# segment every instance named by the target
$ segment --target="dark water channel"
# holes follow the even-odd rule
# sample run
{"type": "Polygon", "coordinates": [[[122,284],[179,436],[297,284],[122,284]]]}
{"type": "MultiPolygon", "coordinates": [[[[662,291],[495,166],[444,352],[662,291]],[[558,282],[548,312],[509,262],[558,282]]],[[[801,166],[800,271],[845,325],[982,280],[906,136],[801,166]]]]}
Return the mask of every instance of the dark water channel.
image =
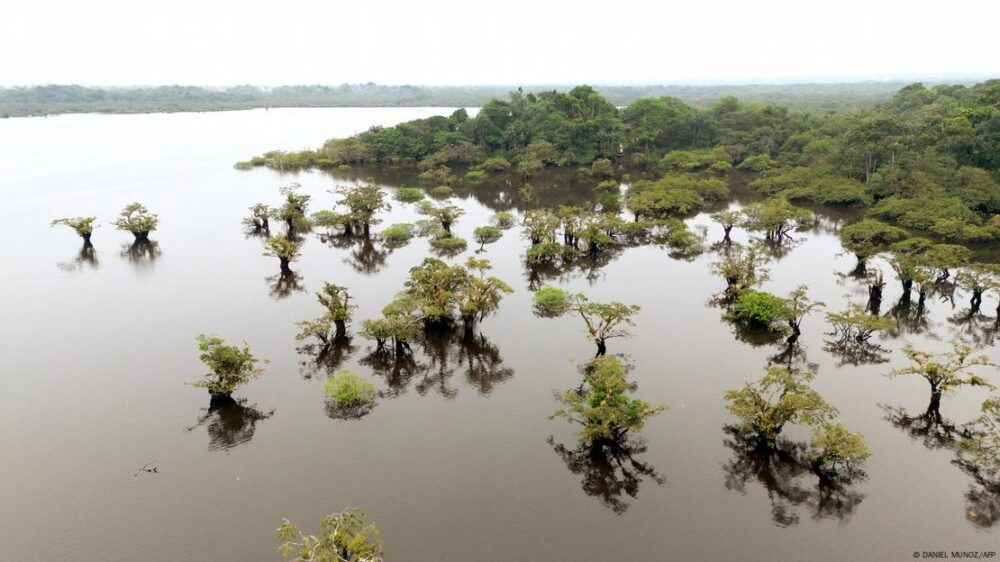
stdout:
{"type": "MultiPolygon", "coordinates": [[[[946,428],[972,420],[988,391],[968,388],[944,399],[941,423],[922,418],[930,393],[922,380],[882,376],[905,361],[898,350],[906,344],[942,351],[958,337],[999,361],[991,296],[977,318],[966,315],[968,294],[930,301],[926,316],[878,343],[889,351],[885,364],[857,364],[823,350],[827,325],[821,312],[806,318],[796,360],[816,364],[815,388],[840,411],[843,425],[863,433],[873,451],[866,478],[836,490],[779,456],[763,457],[733,435],[722,394],[787,356],[781,342],[739,337],[711,301],[725,286],[709,269],[713,252],[682,261],[655,244],[624,249],[599,262],[543,274],[542,282],[642,307],[632,339],[612,340],[609,352],[627,357],[639,398],[670,404],[626,449],[599,456],[578,449],[571,425],[547,418],[558,406],[553,393],[579,385],[579,367],[595,353],[577,318],[539,319],[531,313],[531,276],[522,263],[527,243],[515,228],[481,254],[515,290],[473,338],[439,337],[415,345],[412,365],[389,364],[371,356],[372,345],[358,336],[318,362],[294,340],[297,322],[320,314],[313,293],[327,280],[353,289],[357,320],[375,317],[429,250],[425,238],[398,249],[308,236],[293,281],[279,276],[277,259],[262,256],[262,241],[243,232],[239,221],[253,202],[278,202],[277,187],[297,180],[313,198],[314,210],[333,204],[328,190],[347,180],[316,172],[284,177],[270,170],[236,171],[232,163],[272,148],[310,148],[333,136],[449,110],[409,109],[302,109],[194,114],[111,116],[84,115],[0,121],[0,266],[3,274],[0,295],[0,558],[8,560],[278,560],[274,530],[284,517],[314,530],[323,515],[357,504],[380,526],[391,560],[911,560],[913,551],[997,550],[996,499],[952,463],[946,428]],[[237,392],[235,401],[211,403],[205,390],[187,386],[203,373],[193,337],[203,331],[248,344],[270,362],[264,375],[237,392]],[[352,370],[379,387],[378,405],[362,419],[330,418],[321,389],[328,372],[352,370]],[[108,224],[123,205],[139,200],[162,218],[151,246],[139,248],[108,224]],[[72,231],[47,225],[53,217],[98,215],[93,252],[82,252],[72,231]]],[[[848,275],[855,258],[842,254],[835,232],[847,217],[828,214],[772,264],[767,290],[783,295],[802,282],[833,311],[865,296],[865,287],[848,275]]],[[[485,185],[452,198],[467,211],[454,230],[466,238],[496,210],[523,211],[526,204],[515,186],[485,185]]],[[[579,196],[571,180],[554,187],[537,179],[529,206],[564,204],[579,196]]],[[[413,205],[395,202],[383,225],[419,219],[413,205]]],[[[688,222],[708,226],[708,242],[719,241],[722,231],[701,214],[688,222]]],[[[898,283],[888,281],[884,312],[900,297],[898,283]]],[[[405,180],[382,174],[377,180],[389,188],[405,180]]]]}

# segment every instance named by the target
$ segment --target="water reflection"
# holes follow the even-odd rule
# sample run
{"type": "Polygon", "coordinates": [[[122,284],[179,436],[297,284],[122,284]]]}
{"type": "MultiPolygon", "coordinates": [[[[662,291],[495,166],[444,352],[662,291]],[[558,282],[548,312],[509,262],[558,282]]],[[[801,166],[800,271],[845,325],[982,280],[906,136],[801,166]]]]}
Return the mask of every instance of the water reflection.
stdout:
{"type": "Polygon", "coordinates": [[[859,469],[834,475],[814,471],[806,455],[807,444],[780,439],[773,445],[765,444],[757,435],[748,433],[735,426],[727,425],[722,428],[729,437],[724,440],[724,445],[733,451],[733,458],[723,466],[726,488],[741,494],[746,494],[748,484],[755,481],[765,488],[771,507],[772,520],[779,526],[786,527],[797,525],[801,519],[795,508],[800,506],[811,511],[813,520],[834,518],[843,523],[847,521],[866,496],[854,489],[854,485],[866,479],[867,475],[859,469]]]}
{"type": "Polygon", "coordinates": [[[454,332],[430,332],[416,345],[418,351],[396,350],[385,348],[373,350],[359,362],[371,368],[376,375],[384,377],[388,388],[383,395],[390,397],[403,395],[411,385],[422,395],[434,392],[448,399],[455,398],[459,392],[452,380],[456,374],[464,374],[465,382],[483,396],[489,395],[497,385],[513,377],[514,371],[505,365],[499,348],[484,336],[459,330],[454,332]]]}
{"type": "Polygon", "coordinates": [[[1000,316],[987,316],[969,306],[960,310],[947,319],[954,328],[951,337],[977,348],[991,347],[995,343],[998,331],[1000,331],[1000,316]]]}
{"type": "Polygon", "coordinates": [[[127,260],[138,269],[148,269],[152,267],[157,259],[161,256],[161,251],[158,242],[154,240],[144,239],[137,239],[130,244],[123,244],[119,255],[127,260]]]}
{"type": "Polygon", "coordinates": [[[254,405],[247,405],[246,399],[237,400],[230,397],[213,397],[207,409],[203,409],[204,414],[198,418],[197,423],[193,426],[186,429],[190,432],[200,427],[205,427],[209,437],[209,451],[227,450],[250,441],[255,433],[257,423],[272,417],[274,410],[264,413],[254,405]]]}
{"type": "Polygon", "coordinates": [[[289,271],[283,271],[278,274],[265,277],[265,281],[269,288],[269,294],[273,299],[280,300],[288,297],[293,293],[302,292],[306,291],[302,283],[303,278],[301,274],[295,271],[287,270],[289,271]]]}
{"type": "Polygon", "coordinates": [[[895,329],[887,332],[890,336],[895,337],[908,334],[922,334],[929,330],[930,324],[923,298],[914,304],[909,293],[904,293],[893,307],[884,315],[897,321],[895,329]]]}
{"type": "Polygon", "coordinates": [[[322,375],[331,375],[336,373],[347,359],[357,350],[357,346],[352,345],[352,340],[348,337],[334,337],[328,344],[316,343],[309,343],[296,348],[297,352],[305,358],[300,363],[300,372],[305,380],[322,375]]]}
{"type": "Polygon", "coordinates": [[[571,472],[582,476],[581,487],[586,494],[597,498],[607,507],[618,514],[624,513],[630,506],[629,498],[633,499],[637,498],[642,480],[649,479],[662,487],[666,480],[649,464],[634,458],[648,451],[644,441],[637,437],[629,436],[617,441],[606,440],[595,442],[589,446],[581,445],[574,449],[568,449],[564,444],[556,444],[551,435],[546,441],[561,458],[571,472]]]}
{"type": "Polygon", "coordinates": [[[99,262],[96,250],[91,242],[88,239],[82,246],[75,256],[71,259],[57,263],[57,267],[63,271],[72,272],[81,272],[87,269],[96,270],[99,266],[99,262]]]}

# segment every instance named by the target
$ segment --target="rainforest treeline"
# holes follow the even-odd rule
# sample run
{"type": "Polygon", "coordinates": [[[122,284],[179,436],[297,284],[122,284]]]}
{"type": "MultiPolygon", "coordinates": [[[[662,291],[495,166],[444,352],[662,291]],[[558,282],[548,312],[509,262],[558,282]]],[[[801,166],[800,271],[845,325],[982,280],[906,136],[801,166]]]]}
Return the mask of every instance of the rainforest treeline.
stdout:
{"type": "Polygon", "coordinates": [[[387,127],[374,127],[350,138],[332,139],[315,151],[267,153],[236,165],[240,167],[266,166],[284,170],[312,167],[325,168],[363,164],[418,166],[424,178],[447,184],[463,173],[468,180],[491,174],[515,173],[527,178],[546,168],[583,168],[597,178],[622,178],[640,173],[668,183],[691,183],[738,173],[750,174],[750,188],[794,202],[867,208],[867,216],[955,241],[977,243],[1000,240],[1000,79],[972,85],[938,85],[930,88],[918,83],[901,88],[887,101],[869,109],[819,115],[726,96],[703,110],[671,97],[641,98],[620,109],[589,86],[535,94],[513,91],[506,100],[491,99],[472,117],[464,110],[387,127]]]}

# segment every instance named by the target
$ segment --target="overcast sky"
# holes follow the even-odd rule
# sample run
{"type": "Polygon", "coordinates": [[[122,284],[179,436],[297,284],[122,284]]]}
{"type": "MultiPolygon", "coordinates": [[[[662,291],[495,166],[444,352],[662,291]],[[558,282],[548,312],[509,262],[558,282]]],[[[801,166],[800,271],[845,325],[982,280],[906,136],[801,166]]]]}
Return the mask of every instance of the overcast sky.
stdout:
{"type": "Polygon", "coordinates": [[[1000,75],[1000,0],[707,0],[680,2],[665,0],[562,1],[530,0],[317,1],[195,0],[9,0],[0,15],[0,82],[4,84],[79,83],[89,85],[179,84],[219,85],[252,84],[334,84],[372,81],[385,84],[560,84],[585,82],[603,84],[804,81],[932,75],[1000,75]]]}

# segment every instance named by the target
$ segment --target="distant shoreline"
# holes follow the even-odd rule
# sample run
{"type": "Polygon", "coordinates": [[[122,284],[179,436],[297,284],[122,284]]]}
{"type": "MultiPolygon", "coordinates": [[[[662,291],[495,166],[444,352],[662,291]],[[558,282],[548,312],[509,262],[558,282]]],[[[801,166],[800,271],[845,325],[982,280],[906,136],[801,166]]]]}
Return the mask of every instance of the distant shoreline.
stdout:
{"type": "MultiPolygon", "coordinates": [[[[269,88],[242,86],[221,89],[192,86],[178,86],[102,88],[71,85],[54,85],[0,88],[0,118],[25,117],[80,113],[129,114],[228,111],[273,108],[377,107],[479,107],[491,98],[502,97],[517,87],[501,86],[389,86],[364,84],[333,86],[284,86],[269,88]]],[[[910,82],[904,81],[827,83],[663,86],[594,86],[611,103],[622,106],[642,97],[675,97],[696,107],[704,107],[726,96],[734,96],[742,100],[781,105],[800,111],[819,113],[867,108],[887,99],[896,91],[910,82]]],[[[522,88],[532,92],[551,90],[556,86],[543,85],[522,88]]]]}

